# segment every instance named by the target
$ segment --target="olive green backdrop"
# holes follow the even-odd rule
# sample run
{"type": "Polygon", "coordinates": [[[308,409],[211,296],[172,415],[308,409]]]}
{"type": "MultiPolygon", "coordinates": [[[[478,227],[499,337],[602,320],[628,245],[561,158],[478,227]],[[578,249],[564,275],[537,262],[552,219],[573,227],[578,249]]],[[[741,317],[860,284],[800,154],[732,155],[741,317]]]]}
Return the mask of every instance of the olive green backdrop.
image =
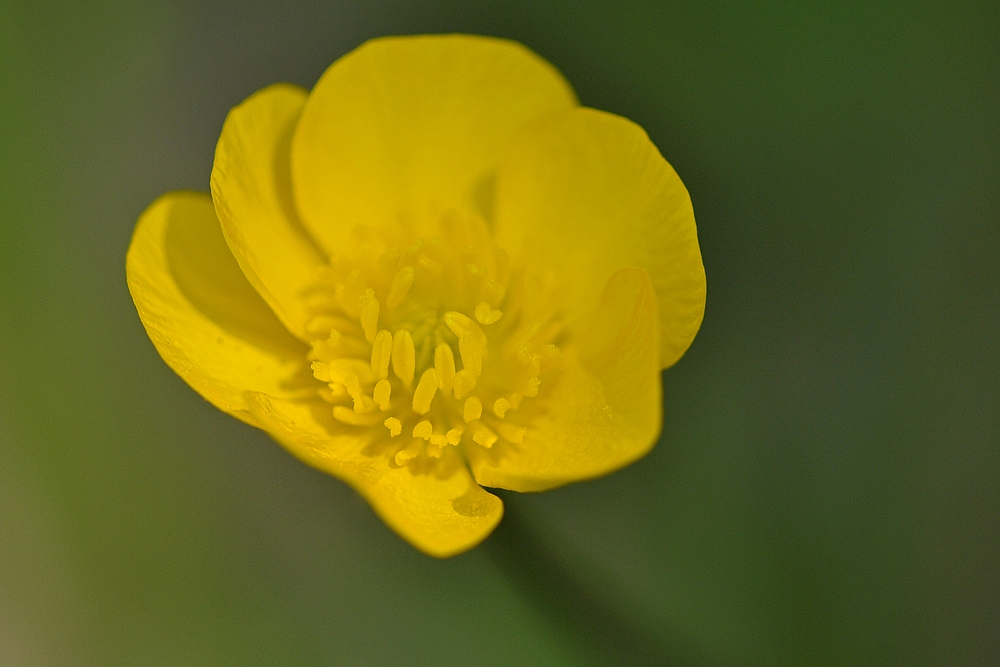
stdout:
{"type": "Polygon", "coordinates": [[[1000,653],[1000,251],[1000,7],[996,2],[707,2],[626,4],[608,2],[188,3],[29,3],[0,2],[0,666],[16,665],[989,665],[1000,653]],[[228,109],[265,84],[285,79],[310,86],[329,63],[370,36],[439,31],[481,32],[519,39],[559,66],[587,104],[626,115],[643,125],[686,182],[694,201],[710,287],[704,327],[684,360],[664,374],[666,427],[652,455],[616,475],[541,495],[504,494],[509,514],[493,537],[471,552],[445,562],[425,557],[398,539],[344,484],[300,465],[264,435],[209,407],[161,362],[140,325],[125,285],[124,255],[137,214],[165,190],[207,188],[215,140],[228,109]]]}

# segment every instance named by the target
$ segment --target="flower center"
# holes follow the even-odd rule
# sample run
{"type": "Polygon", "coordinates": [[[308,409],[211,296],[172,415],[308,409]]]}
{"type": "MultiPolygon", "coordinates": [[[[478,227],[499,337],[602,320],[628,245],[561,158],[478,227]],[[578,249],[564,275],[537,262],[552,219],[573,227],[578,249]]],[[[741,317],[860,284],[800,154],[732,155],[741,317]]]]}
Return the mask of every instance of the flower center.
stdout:
{"type": "Polygon", "coordinates": [[[558,369],[563,328],[552,286],[539,277],[511,269],[505,253],[494,245],[483,220],[449,211],[437,216],[428,233],[418,234],[413,223],[405,219],[388,229],[356,229],[352,255],[334,257],[321,271],[306,298],[315,315],[306,328],[313,340],[309,356],[320,396],[332,405],[333,418],[351,427],[368,430],[375,451],[384,451],[398,465],[429,463],[453,453],[466,456],[469,447],[491,449],[500,455],[505,447],[520,447],[530,421],[544,412],[546,390],[558,369]]]}

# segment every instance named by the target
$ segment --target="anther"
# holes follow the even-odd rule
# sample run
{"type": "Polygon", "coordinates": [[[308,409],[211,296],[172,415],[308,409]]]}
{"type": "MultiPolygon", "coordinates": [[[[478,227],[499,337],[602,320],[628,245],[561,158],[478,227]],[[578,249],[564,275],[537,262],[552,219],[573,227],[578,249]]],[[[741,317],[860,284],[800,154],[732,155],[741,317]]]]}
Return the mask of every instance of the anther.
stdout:
{"type": "Polygon", "coordinates": [[[394,373],[408,388],[412,383],[415,371],[415,351],[413,339],[409,331],[402,329],[394,333],[391,359],[394,373]]]}
{"type": "Polygon", "coordinates": [[[528,380],[528,385],[527,389],[523,392],[525,396],[530,397],[536,396],[538,392],[538,388],[540,384],[540,379],[537,377],[530,377],[528,380]]]}
{"type": "Polygon", "coordinates": [[[432,445],[439,447],[443,447],[449,444],[446,436],[442,434],[431,434],[429,441],[432,445]]]}
{"type": "Polygon", "coordinates": [[[431,422],[427,420],[422,420],[412,429],[412,436],[416,438],[420,438],[428,441],[432,434],[433,430],[431,422]]]}
{"type": "Polygon", "coordinates": [[[446,343],[442,343],[437,346],[435,350],[434,364],[437,372],[441,390],[446,393],[450,392],[453,386],[456,372],[453,352],[450,346],[446,343]]]}
{"type": "Polygon", "coordinates": [[[392,349],[392,334],[387,330],[382,330],[376,335],[372,345],[371,360],[371,366],[374,373],[377,378],[383,379],[388,376],[388,369],[390,361],[392,349]]]}
{"type": "Polygon", "coordinates": [[[390,404],[391,388],[390,382],[386,379],[381,379],[375,386],[373,394],[373,400],[378,405],[380,410],[384,412],[388,409],[390,404]]]}
{"type": "Polygon", "coordinates": [[[390,433],[390,437],[395,437],[400,434],[402,429],[402,425],[399,419],[394,417],[390,417],[385,419],[383,423],[385,427],[386,426],[390,433]]]}
{"type": "Polygon", "coordinates": [[[472,375],[478,378],[482,372],[483,352],[482,345],[472,330],[466,330],[461,335],[459,339],[459,349],[463,364],[463,369],[470,371],[472,375]]]}
{"type": "Polygon", "coordinates": [[[491,448],[498,438],[496,434],[486,427],[480,427],[473,436],[473,440],[485,448],[491,448]]]}
{"type": "Polygon", "coordinates": [[[466,315],[456,311],[449,311],[444,316],[444,322],[455,335],[460,338],[464,332],[471,330],[482,345],[485,346],[487,342],[487,336],[480,327],[466,315]]]}
{"type": "Polygon", "coordinates": [[[489,325],[498,321],[502,315],[502,311],[492,309],[487,302],[480,302],[475,309],[475,316],[478,322],[485,325],[489,325]]]}
{"type": "Polygon", "coordinates": [[[415,269],[411,266],[405,266],[396,272],[391,282],[386,301],[387,308],[394,309],[403,303],[413,283],[415,274],[415,269]]]}
{"type": "Polygon", "coordinates": [[[463,418],[466,423],[480,418],[482,411],[482,405],[481,401],[478,397],[472,396],[466,399],[463,409],[463,418]]]}
{"type": "Polygon", "coordinates": [[[439,380],[435,368],[428,368],[423,373],[413,394],[412,405],[412,410],[418,414],[426,414],[430,409],[432,401],[439,386],[439,380]]]}
{"type": "Polygon", "coordinates": [[[366,339],[370,344],[374,340],[377,330],[378,319],[380,310],[380,306],[378,301],[374,294],[374,290],[368,288],[358,300],[357,306],[360,322],[366,339]]]}
{"type": "Polygon", "coordinates": [[[461,400],[476,386],[476,376],[472,372],[467,369],[463,369],[457,372],[455,376],[453,392],[456,400],[461,400]]]}
{"type": "Polygon", "coordinates": [[[493,407],[494,414],[501,419],[504,418],[507,411],[511,406],[510,402],[504,398],[499,398],[494,402],[493,407]]]}
{"type": "Polygon", "coordinates": [[[447,442],[452,445],[457,445],[461,442],[461,438],[464,431],[461,427],[457,427],[449,430],[445,435],[447,442]]]}

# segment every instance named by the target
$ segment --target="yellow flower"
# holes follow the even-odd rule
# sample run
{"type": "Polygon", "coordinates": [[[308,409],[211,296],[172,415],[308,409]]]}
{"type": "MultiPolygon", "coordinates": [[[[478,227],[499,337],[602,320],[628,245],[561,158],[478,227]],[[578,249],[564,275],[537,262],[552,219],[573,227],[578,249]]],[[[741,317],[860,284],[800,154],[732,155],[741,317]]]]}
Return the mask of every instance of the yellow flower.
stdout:
{"type": "Polygon", "coordinates": [[[579,106],[571,88],[552,66],[516,42],[484,37],[453,35],[383,38],[368,42],[331,65],[311,92],[284,83],[260,90],[230,112],[217,145],[210,195],[182,191],[163,195],[141,215],[127,257],[128,284],[140,317],[159,354],[187,383],[218,408],[265,431],[302,460],[351,484],[393,530],[427,554],[444,557],[469,549],[487,536],[502,517],[502,502],[482,486],[533,492],[608,473],[644,455],[658,439],[662,417],[660,370],[679,360],[701,325],[706,285],[690,200],[683,184],[640,127],[622,117],[579,106]]]}

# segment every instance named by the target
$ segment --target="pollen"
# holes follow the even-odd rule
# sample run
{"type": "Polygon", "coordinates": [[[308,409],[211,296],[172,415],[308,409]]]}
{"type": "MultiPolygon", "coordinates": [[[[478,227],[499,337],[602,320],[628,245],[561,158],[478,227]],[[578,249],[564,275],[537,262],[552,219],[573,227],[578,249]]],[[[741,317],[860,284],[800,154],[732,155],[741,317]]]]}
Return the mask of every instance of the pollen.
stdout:
{"type": "Polygon", "coordinates": [[[395,437],[401,434],[402,428],[402,423],[398,418],[390,417],[385,419],[383,423],[386,428],[388,428],[391,437],[395,437]]]}
{"type": "Polygon", "coordinates": [[[520,273],[512,277],[504,254],[489,243],[484,221],[443,213],[438,235],[425,238],[410,236],[405,218],[396,229],[365,236],[366,244],[355,255],[335,258],[317,279],[317,288],[306,300],[314,311],[307,327],[310,346],[308,357],[320,397],[332,407],[333,416],[343,428],[369,430],[373,451],[383,451],[399,467],[415,462],[431,466],[467,456],[472,448],[486,448],[504,456],[507,448],[523,448],[531,424],[547,410],[543,382],[560,367],[561,319],[549,306],[557,301],[542,279],[520,273]]]}

